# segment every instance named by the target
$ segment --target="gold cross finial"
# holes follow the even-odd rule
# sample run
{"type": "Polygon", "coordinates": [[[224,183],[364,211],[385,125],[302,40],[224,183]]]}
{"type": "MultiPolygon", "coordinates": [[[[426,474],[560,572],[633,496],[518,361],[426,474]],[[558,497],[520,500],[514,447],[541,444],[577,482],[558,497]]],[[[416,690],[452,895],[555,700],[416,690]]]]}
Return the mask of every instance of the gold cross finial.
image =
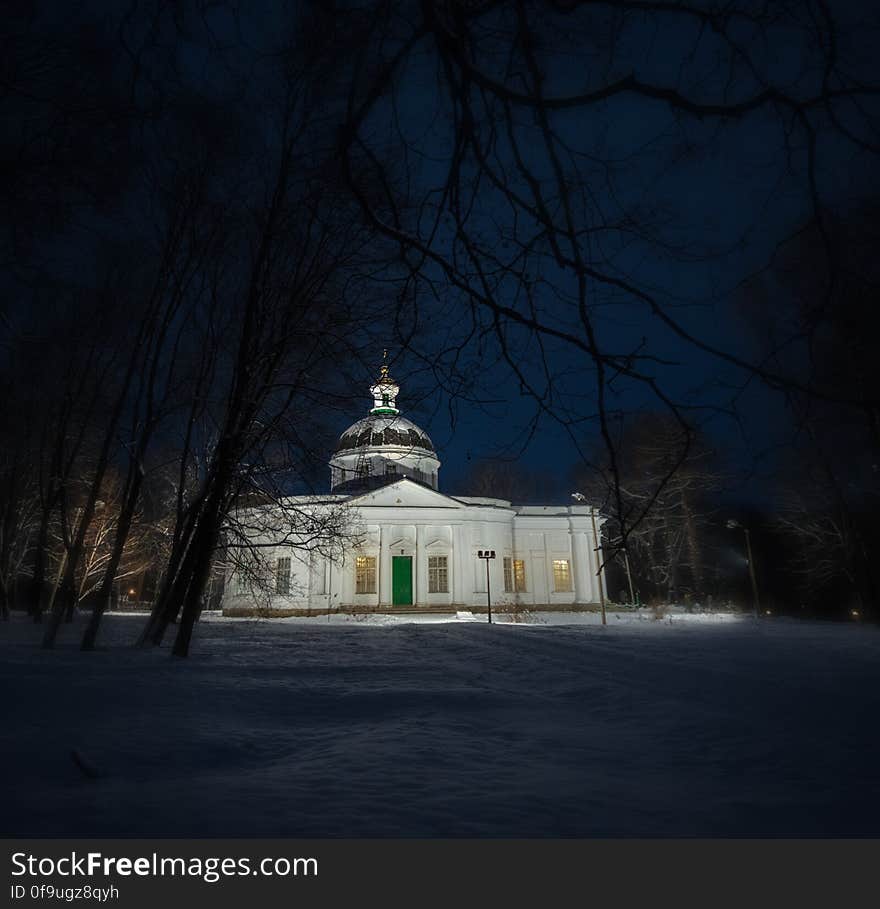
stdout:
{"type": "Polygon", "coordinates": [[[388,353],[387,349],[383,349],[383,363],[380,370],[381,376],[383,378],[387,378],[388,374],[387,357],[388,353]]]}

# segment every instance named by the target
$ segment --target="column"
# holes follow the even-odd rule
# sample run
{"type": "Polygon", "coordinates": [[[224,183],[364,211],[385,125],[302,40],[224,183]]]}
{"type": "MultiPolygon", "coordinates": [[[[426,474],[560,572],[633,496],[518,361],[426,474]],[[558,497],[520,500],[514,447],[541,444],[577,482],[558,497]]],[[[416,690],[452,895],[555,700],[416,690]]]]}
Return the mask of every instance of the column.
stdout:
{"type": "Polygon", "coordinates": [[[575,595],[575,602],[579,604],[593,602],[593,595],[591,581],[591,575],[595,569],[594,563],[592,558],[593,554],[589,548],[586,534],[582,532],[571,531],[571,547],[573,563],[572,568],[574,577],[575,595]]]}
{"type": "Polygon", "coordinates": [[[469,604],[470,598],[466,595],[465,588],[467,567],[469,559],[470,546],[466,546],[465,535],[463,526],[459,524],[452,527],[452,581],[453,603],[460,605],[469,604]]]}
{"type": "Polygon", "coordinates": [[[382,524],[380,528],[378,569],[378,603],[383,606],[392,606],[392,567],[390,546],[392,533],[392,526],[382,524]]]}
{"type": "Polygon", "coordinates": [[[413,571],[413,581],[414,585],[413,600],[414,605],[428,606],[427,589],[427,560],[425,548],[425,541],[426,529],[424,525],[416,525],[416,541],[413,571]]]}

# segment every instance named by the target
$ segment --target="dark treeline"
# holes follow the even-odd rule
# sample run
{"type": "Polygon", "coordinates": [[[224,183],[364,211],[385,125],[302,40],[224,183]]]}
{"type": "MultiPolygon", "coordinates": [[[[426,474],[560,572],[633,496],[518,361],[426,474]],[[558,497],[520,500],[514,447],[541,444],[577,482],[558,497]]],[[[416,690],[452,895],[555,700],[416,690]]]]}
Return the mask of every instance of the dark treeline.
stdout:
{"type": "MultiPolygon", "coordinates": [[[[698,608],[735,606],[743,610],[850,619],[875,619],[879,579],[880,530],[876,521],[880,483],[870,460],[876,455],[868,444],[844,450],[830,462],[818,451],[802,444],[800,426],[791,429],[791,442],[771,461],[760,483],[761,496],[743,494],[742,469],[732,465],[710,433],[686,432],[661,412],[630,413],[620,431],[616,469],[625,509],[622,521],[609,506],[614,489],[608,464],[601,470],[601,448],[594,461],[550,473],[509,460],[487,458],[473,464],[459,483],[461,494],[493,496],[521,504],[577,504],[580,496],[596,504],[604,518],[601,557],[606,569],[607,593],[613,602],[646,605],[683,604],[698,608]],[[758,595],[757,604],[750,572],[750,552],[758,595]]],[[[824,441],[835,452],[840,444],[836,421],[834,434],[824,441]]]]}
{"type": "MultiPolygon", "coordinates": [[[[789,440],[759,441],[751,455],[777,482],[766,484],[766,521],[780,541],[761,559],[784,567],[795,597],[818,603],[825,595],[876,612],[878,550],[872,515],[878,503],[880,389],[872,346],[877,277],[873,248],[878,212],[871,200],[880,149],[877,60],[870,47],[878,15],[863,4],[716,2],[642,4],[619,1],[425,4],[407,16],[399,4],[383,4],[364,30],[363,70],[349,109],[343,149],[349,166],[365,163],[361,176],[347,176],[363,212],[378,232],[401,244],[421,266],[414,279],[424,287],[442,279],[456,308],[448,361],[459,364],[461,345],[476,337],[490,377],[503,375],[518,389],[517,428],[526,440],[549,426],[580,455],[572,485],[609,516],[606,559],[615,566],[626,555],[640,567],[643,593],[665,598],[684,591],[695,597],[720,589],[719,568],[732,533],[712,537],[710,520],[745,464],[713,463],[709,425],[749,423],[747,399],[756,387],[784,404],[789,440]],[[370,185],[392,185],[402,166],[400,150],[429,150],[445,162],[415,207],[368,195],[370,185]],[[424,115],[396,116],[418,77],[436,80],[424,115]]],[[[538,489],[546,482],[535,478],[519,485],[538,489]]],[[[498,486],[512,485],[497,468],[498,486]]]]}
{"type": "MultiPolygon", "coordinates": [[[[141,641],[158,645],[175,622],[174,653],[185,655],[235,503],[246,495],[275,496],[312,483],[333,407],[344,403],[346,369],[360,363],[363,349],[374,355],[389,321],[387,305],[363,274],[381,272],[380,252],[344,190],[334,152],[340,99],[331,79],[339,37],[319,14],[286,24],[269,59],[247,52],[241,41],[222,51],[196,7],[186,12],[160,4],[150,11],[131,9],[112,19],[46,7],[7,19],[10,74],[3,142],[12,167],[4,169],[4,312],[2,526],[0,541],[0,609],[21,606],[42,626],[46,648],[80,602],[91,608],[81,647],[94,648],[102,614],[127,584],[151,577],[153,611],[141,641]]],[[[309,538],[320,543],[322,530],[311,527],[309,538]]]]}

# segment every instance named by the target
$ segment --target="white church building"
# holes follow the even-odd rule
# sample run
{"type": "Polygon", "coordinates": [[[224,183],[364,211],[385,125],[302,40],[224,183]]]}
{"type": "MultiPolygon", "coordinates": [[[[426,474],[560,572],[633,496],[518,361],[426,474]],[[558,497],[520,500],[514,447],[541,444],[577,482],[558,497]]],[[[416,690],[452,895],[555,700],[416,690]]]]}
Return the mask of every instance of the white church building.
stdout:
{"type": "MultiPolygon", "coordinates": [[[[271,615],[322,614],[329,612],[486,612],[489,598],[493,610],[579,609],[599,602],[600,594],[595,532],[602,519],[589,505],[574,502],[564,505],[520,505],[498,498],[447,495],[440,491],[439,474],[441,462],[427,433],[398,412],[397,399],[400,389],[383,364],[379,378],[371,388],[373,409],[344,432],[330,461],[331,487],[330,495],[293,497],[285,501],[299,515],[342,515],[347,529],[334,553],[296,544],[302,529],[291,532],[282,521],[251,521],[264,568],[260,600],[271,615]]],[[[255,611],[255,588],[247,572],[231,563],[222,603],[225,615],[246,615],[255,611]]]]}

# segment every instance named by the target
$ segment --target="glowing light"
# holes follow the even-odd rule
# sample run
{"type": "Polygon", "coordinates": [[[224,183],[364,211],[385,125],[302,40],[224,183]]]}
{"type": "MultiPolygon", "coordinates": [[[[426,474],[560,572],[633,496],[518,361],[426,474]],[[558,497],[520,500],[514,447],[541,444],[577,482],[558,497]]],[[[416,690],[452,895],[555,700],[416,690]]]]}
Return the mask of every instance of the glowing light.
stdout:
{"type": "Polygon", "coordinates": [[[128,590],[129,596],[133,596],[136,595],[136,590],[133,588],[132,588],[128,590]]]}

